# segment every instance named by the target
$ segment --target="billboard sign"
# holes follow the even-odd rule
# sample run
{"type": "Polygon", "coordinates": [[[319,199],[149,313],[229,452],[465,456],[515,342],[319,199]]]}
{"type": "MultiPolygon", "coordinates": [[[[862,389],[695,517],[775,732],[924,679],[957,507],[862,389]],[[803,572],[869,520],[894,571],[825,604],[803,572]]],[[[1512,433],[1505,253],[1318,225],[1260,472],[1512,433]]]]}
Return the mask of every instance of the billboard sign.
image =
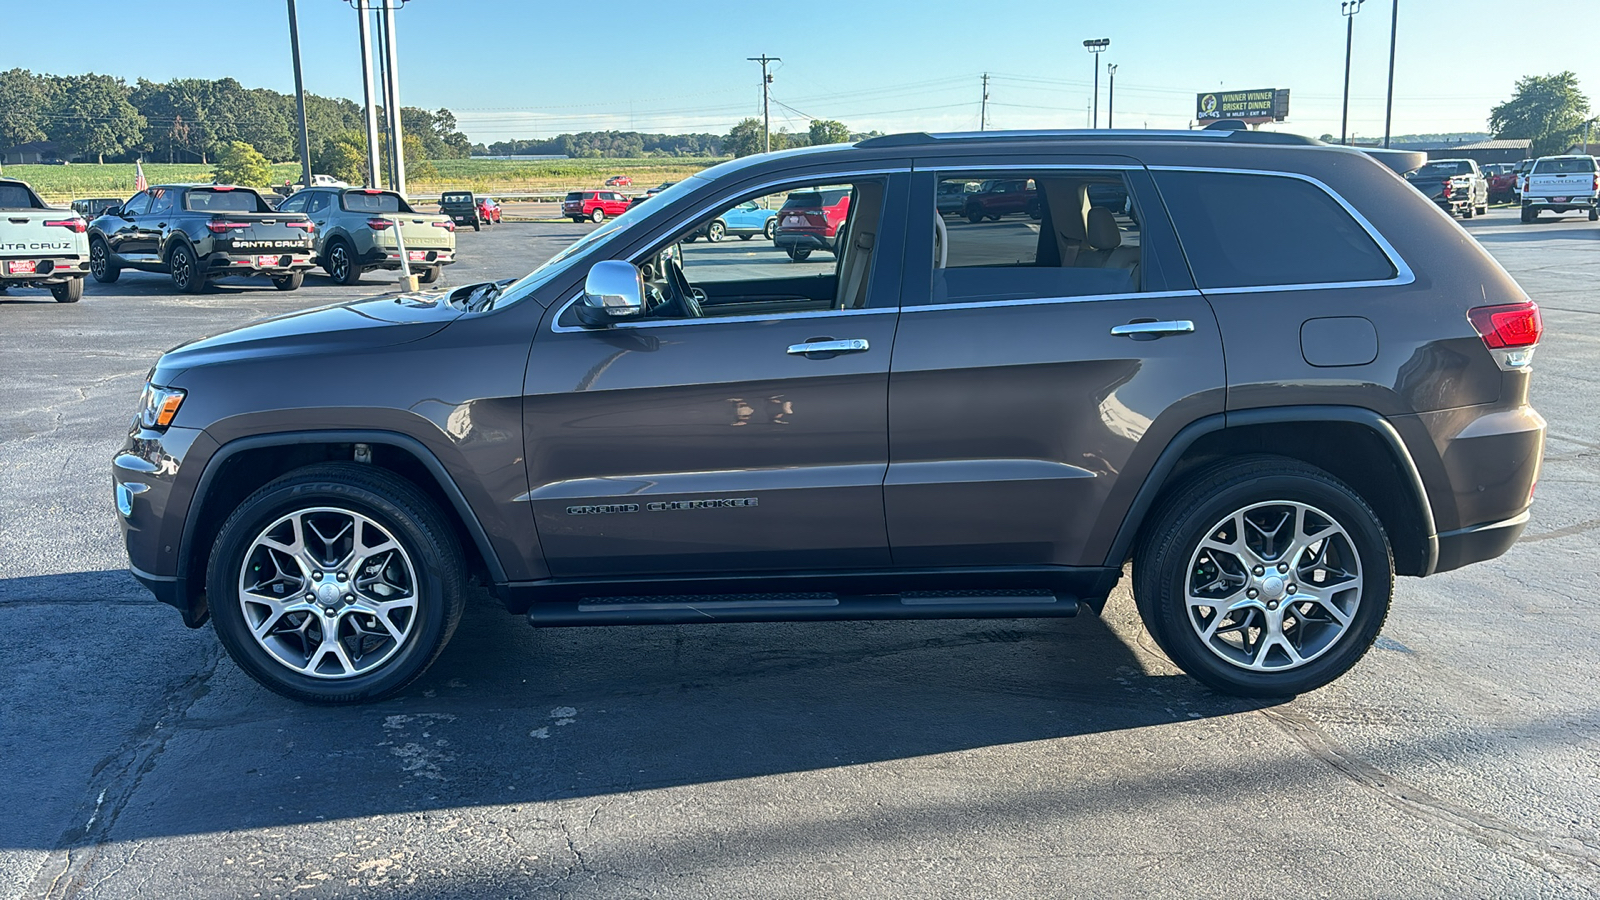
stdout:
{"type": "Polygon", "coordinates": [[[1231,119],[1254,123],[1280,121],[1288,116],[1289,94],[1288,89],[1263,89],[1255,90],[1207,92],[1197,94],[1196,119],[1202,122],[1231,119]]]}

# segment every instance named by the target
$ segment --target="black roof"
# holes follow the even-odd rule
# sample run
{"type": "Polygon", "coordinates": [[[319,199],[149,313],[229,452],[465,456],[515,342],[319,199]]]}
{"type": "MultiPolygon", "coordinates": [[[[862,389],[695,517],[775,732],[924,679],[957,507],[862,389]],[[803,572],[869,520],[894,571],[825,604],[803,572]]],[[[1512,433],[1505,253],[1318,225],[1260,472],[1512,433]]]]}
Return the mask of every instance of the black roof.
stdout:
{"type": "Polygon", "coordinates": [[[932,134],[924,132],[895,134],[869,138],[854,144],[863,148],[920,146],[942,146],[960,143],[998,142],[1131,141],[1170,142],[1196,141],[1238,144],[1322,145],[1321,141],[1303,136],[1278,132],[1234,130],[1146,130],[1079,129],[1075,130],[989,131],[932,134]]]}

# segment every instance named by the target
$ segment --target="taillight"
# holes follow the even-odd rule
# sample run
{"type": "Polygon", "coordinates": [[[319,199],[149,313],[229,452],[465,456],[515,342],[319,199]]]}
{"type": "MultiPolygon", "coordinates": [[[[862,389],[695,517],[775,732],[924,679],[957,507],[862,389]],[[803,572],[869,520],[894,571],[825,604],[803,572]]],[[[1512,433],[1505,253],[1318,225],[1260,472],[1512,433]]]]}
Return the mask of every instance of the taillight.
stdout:
{"type": "Polygon", "coordinates": [[[75,233],[86,233],[86,225],[82,219],[78,218],[70,218],[72,219],[52,220],[48,220],[43,223],[46,227],[63,227],[75,233]]]}
{"type": "Polygon", "coordinates": [[[250,227],[251,223],[217,220],[206,223],[208,230],[216,234],[223,234],[229,231],[243,229],[250,227]]]}
{"type": "Polygon", "coordinates": [[[430,224],[434,227],[442,228],[452,232],[455,230],[455,225],[453,221],[447,221],[436,221],[430,224]]]}
{"type": "Polygon", "coordinates": [[[393,226],[393,222],[386,219],[373,217],[367,220],[367,225],[372,229],[378,231],[384,230],[393,226]]]}
{"type": "Polygon", "coordinates": [[[284,222],[288,227],[302,229],[309,232],[314,230],[314,225],[309,221],[295,221],[292,220],[284,222]]]}
{"type": "Polygon", "coordinates": [[[1592,191],[1600,191],[1600,173],[1593,176],[1591,188],[1592,191]]]}
{"type": "Polygon", "coordinates": [[[1529,365],[1534,350],[1542,336],[1543,329],[1541,314],[1535,302],[1531,301],[1474,308],[1468,311],[1469,321],[1503,370],[1519,369],[1529,365]]]}

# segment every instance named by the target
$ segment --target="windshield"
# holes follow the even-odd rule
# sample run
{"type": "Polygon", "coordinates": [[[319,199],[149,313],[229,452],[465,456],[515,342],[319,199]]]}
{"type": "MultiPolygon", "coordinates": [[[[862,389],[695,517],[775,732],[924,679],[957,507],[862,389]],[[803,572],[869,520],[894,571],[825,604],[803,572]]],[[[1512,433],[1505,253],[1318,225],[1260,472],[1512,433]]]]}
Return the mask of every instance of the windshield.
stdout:
{"type": "Polygon", "coordinates": [[[380,213],[415,212],[408,206],[403,204],[398,194],[384,192],[350,191],[343,194],[343,207],[346,211],[368,213],[380,213]]]}
{"type": "Polygon", "coordinates": [[[1534,165],[1533,175],[1592,173],[1596,171],[1595,160],[1590,157],[1543,158],[1534,165]]]}
{"type": "Polygon", "coordinates": [[[227,190],[201,189],[192,189],[187,192],[185,200],[185,208],[191,211],[218,212],[237,212],[252,213],[273,211],[253,191],[233,189],[227,190]]]}
{"type": "Polygon", "coordinates": [[[494,305],[501,306],[518,301],[563,272],[575,258],[607,241],[613,236],[636,222],[662,208],[678,197],[697,189],[711,181],[702,174],[694,174],[662,191],[656,196],[667,202],[634,205],[622,214],[610,219],[558,253],[524,277],[506,288],[494,305]]]}
{"type": "Polygon", "coordinates": [[[1416,171],[1414,175],[1420,177],[1442,177],[1458,175],[1466,175],[1471,173],[1470,163],[1465,162],[1439,162],[1427,164],[1416,171]]]}

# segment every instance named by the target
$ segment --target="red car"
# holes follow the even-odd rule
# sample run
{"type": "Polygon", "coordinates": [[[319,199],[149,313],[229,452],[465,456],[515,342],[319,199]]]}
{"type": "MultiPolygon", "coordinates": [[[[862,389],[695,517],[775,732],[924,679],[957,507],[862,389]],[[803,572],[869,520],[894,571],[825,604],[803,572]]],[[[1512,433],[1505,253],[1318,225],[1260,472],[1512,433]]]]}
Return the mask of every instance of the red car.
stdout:
{"type": "Polygon", "coordinates": [[[1036,188],[1032,179],[992,179],[983,182],[979,187],[978,191],[967,196],[963,212],[969,222],[976,224],[988,218],[998,221],[1005,214],[1025,212],[1037,220],[1041,214],[1036,188]]]}
{"type": "Polygon", "coordinates": [[[626,211],[629,206],[629,199],[618,192],[602,190],[569,191],[563,203],[562,214],[576,222],[580,222],[587,218],[596,223],[603,222],[606,217],[619,215],[626,211]]]}
{"type": "Polygon", "coordinates": [[[622,175],[610,177],[605,183],[605,186],[611,187],[614,186],[632,186],[633,182],[631,176],[622,175]]]}
{"type": "Polygon", "coordinates": [[[498,203],[491,198],[485,197],[479,199],[477,204],[479,217],[483,222],[491,224],[499,224],[502,220],[502,209],[498,203]]]}
{"type": "Polygon", "coordinates": [[[844,227],[848,216],[851,192],[851,188],[824,188],[791,192],[776,217],[777,225],[773,235],[774,244],[789,255],[792,261],[803,262],[814,250],[825,250],[837,255],[836,242],[839,230],[844,227]]]}

